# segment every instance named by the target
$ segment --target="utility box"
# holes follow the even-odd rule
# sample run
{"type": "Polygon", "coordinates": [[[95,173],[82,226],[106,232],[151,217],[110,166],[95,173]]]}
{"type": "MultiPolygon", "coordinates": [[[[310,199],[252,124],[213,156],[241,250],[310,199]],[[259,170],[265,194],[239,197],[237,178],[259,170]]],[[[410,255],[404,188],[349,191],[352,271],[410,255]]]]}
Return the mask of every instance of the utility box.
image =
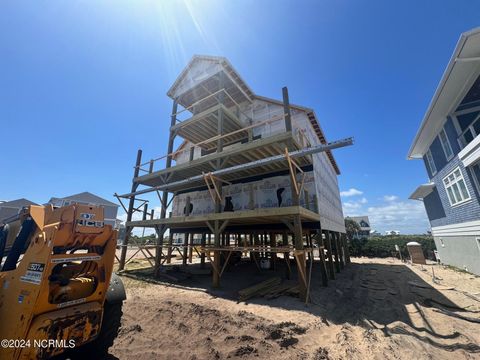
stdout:
{"type": "Polygon", "coordinates": [[[409,253],[411,261],[414,264],[426,264],[426,262],[421,245],[417,242],[411,242],[407,243],[407,249],[409,253]]]}

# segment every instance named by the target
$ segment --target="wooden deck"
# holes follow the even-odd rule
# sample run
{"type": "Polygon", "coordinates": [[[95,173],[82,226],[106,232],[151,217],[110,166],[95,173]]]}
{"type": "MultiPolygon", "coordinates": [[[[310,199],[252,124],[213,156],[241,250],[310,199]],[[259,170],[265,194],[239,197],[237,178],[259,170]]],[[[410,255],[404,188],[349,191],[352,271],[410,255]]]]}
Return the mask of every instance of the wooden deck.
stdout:
{"type": "Polygon", "coordinates": [[[191,228],[200,227],[205,227],[207,223],[217,220],[224,221],[228,220],[228,226],[268,224],[280,224],[293,221],[294,215],[299,215],[302,221],[307,221],[311,222],[320,221],[320,216],[316,213],[300,206],[288,206],[290,207],[270,208],[261,208],[257,209],[231,212],[214,213],[202,215],[179,216],[162,219],[144,220],[127,222],[125,226],[144,227],[155,227],[161,225],[165,225],[171,229],[191,228]]]}
{"type": "MultiPolygon", "coordinates": [[[[141,176],[135,178],[133,181],[139,184],[149,186],[157,186],[188,178],[203,173],[207,173],[215,170],[216,161],[221,161],[224,168],[251,162],[272,156],[284,153],[286,147],[290,152],[302,148],[293,136],[291,132],[286,132],[252,141],[249,143],[235,145],[219,153],[213,153],[193,160],[189,162],[183,163],[141,176]]],[[[240,171],[224,177],[223,179],[228,181],[240,179],[258,175],[276,172],[289,169],[287,161],[271,164],[253,169],[240,171]]],[[[168,189],[170,191],[177,191],[206,185],[203,181],[197,181],[189,184],[180,188],[173,187],[168,189]]],[[[295,159],[300,166],[305,166],[311,164],[311,156],[295,159]]]]}
{"type": "Polygon", "coordinates": [[[235,133],[222,139],[225,145],[248,137],[247,131],[235,132],[248,125],[242,123],[235,114],[221,104],[219,104],[195,115],[188,119],[174,125],[170,130],[176,131],[178,135],[184,139],[189,141],[194,144],[202,143],[199,146],[204,149],[211,150],[216,148],[216,141],[210,141],[208,140],[214,138],[219,134],[218,123],[218,111],[222,111],[223,115],[223,127],[222,131],[224,134],[235,133]]]}

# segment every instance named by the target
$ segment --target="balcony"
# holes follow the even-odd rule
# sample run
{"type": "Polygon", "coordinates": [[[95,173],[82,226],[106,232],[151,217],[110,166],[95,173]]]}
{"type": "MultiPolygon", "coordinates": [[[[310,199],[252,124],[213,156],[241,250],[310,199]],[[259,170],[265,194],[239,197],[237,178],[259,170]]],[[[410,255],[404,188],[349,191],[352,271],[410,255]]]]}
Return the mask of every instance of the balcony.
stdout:
{"type": "Polygon", "coordinates": [[[465,167],[469,166],[480,160],[480,135],[476,136],[471,138],[471,139],[466,145],[459,153],[458,155],[460,159],[465,167]]]}

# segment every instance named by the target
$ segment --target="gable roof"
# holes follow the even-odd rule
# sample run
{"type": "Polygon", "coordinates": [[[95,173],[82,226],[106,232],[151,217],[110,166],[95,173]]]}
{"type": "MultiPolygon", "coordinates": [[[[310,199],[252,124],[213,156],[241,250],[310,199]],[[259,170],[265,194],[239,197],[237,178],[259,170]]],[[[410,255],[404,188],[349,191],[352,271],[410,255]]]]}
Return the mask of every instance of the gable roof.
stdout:
{"type": "Polygon", "coordinates": [[[22,208],[26,206],[33,205],[39,205],[29,200],[24,198],[20,198],[20,199],[13,200],[0,203],[0,208],[4,207],[13,208],[22,208]]]}
{"type": "Polygon", "coordinates": [[[234,74],[234,79],[243,91],[251,98],[254,96],[254,93],[231,64],[227,58],[219,56],[199,55],[194,55],[191,59],[187,65],[176,79],[173,84],[167,92],[167,95],[172,98],[176,90],[188,73],[195,63],[201,61],[207,61],[216,63],[222,66],[224,70],[230,73],[234,74]]]}
{"type": "Polygon", "coordinates": [[[371,227],[370,223],[369,218],[368,216],[347,216],[346,219],[350,219],[354,221],[358,224],[359,224],[362,229],[370,229],[371,227]],[[368,226],[363,226],[366,224],[368,226]],[[363,221],[363,225],[362,223],[363,221]]]}
{"type": "MultiPolygon", "coordinates": [[[[76,194],[72,195],[63,197],[57,199],[78,201],[83,202],[84,202],[101,205],[114,206],[119,207],[119,205],[98,196],[89,192],[83,192],[76,194]]],[[[50,201],[52,201],[53,197],[50,201]]]]}
{"type": "Polygon", "coordinates": [[[427,151],[429,147],[440,130],[443,126],[447,116],[452,112],[468,91],[480,72],[480,28],[476,28],[462,34],[433,97],[412,144],[407,157],[408,159],[421,158],[427,151]]]}

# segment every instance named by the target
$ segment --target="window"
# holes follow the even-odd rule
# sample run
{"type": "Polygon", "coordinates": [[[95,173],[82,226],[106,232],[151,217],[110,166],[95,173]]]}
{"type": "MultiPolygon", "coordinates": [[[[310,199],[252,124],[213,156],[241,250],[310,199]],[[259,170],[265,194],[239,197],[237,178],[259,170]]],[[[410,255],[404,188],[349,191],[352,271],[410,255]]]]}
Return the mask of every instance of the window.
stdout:
{"type": "Polygon", "coordinates": [[[432,155],[430,149],[429,149],[426,154],[426,158],[431,172],[432,176],[436,174],[437,171],[436,168],[432,155]]]}
{"type": "Polygon", "coordinates": [[[453,152],[448,139],[446,133],[444,129],[443,128],[439,134],[439,136],[442,146],[442,147],[446,156],[447,160],[449,160],[452,158],[453,154],[453,152]]]}
{"type": "Polygon", "coordinates": [[[466,187],[464,179],[459,167],[457,168],[443,179],[443,180],[448,196],[450,203],[452,206],[460,204],[470,200],[470,195],[466,187]]]}
{"type": "Polygon", "coordinates": [[[480,111],[476,111],[472,112],[468,112],[464,114],[458,115],[457,113],[456,117],[457,121],[462,132],[459,137],[459,141],[462,148],[463,148],[471,142],[476,136],[480,134],[480,111]]]}

